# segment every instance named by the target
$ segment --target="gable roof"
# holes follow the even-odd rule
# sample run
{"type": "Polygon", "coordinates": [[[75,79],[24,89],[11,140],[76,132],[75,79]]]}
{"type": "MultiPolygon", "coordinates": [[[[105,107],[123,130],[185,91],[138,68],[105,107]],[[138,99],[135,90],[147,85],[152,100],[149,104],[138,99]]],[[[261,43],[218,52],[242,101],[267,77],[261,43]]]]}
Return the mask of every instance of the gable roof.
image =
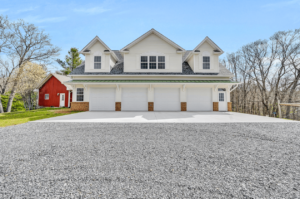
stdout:
{"type": "Polygon", "coordinates": [[[185,61],[189,59],[193,53],[191,52],[193,52],[199,48],[200,46],[206,42],[208,42],[214,49],[219,51],[221,55],[222,54],[225,52],[217,45],[207,36],[206,36],[204,40],[202,40],[192,51],[191,50],[187,56],[186,55],[183,61],[185,61]]]}
{"type": "Polygon", "coordinates": [[[79,53],[83,54],[90,51],[89,48],[91,47],[98,41],[107,49],[111,52],[112,52],[112,56],[117,60],[115,61],[119,61],[118,57],[116,55],[103,41],[97,36],[89,42],[79,53]]]}
{"type": "MultiPolygon", "coordinates": [[[[121,61],[117,62],[111,70],[110,72],[85,72],[85,62],[82,62],[82,64],[74,69],[69,75],[70,76],[82,76],[89,75],[94,76],[92,75],[99,76],[101,75],[106,76],[130,76],[134,75],[139,76],[139,75],[150,76],[198,76],[206,76],[225,77],[233,77],[233,75],[226,67],[221,64],[219,64],[219,73],[194,73],[194,72],[191,68],[187,62],[183,62],[182,65],[182,72],[180,73],[170,73],[172,72],[166,73],[157,73],[151,72],[153,73],[147,72],[124,72],[124,69],[123,58],[120,52],[116,50],[113,51],[119,56],[121,61]]],[[[185,53],[188,54],[188,52],[185,53]]]]}
{"type": "Polygon", "coordinates": [[[147,32],[129,44],[121,49],[120,52],[123,52],[128,49],[135,45],[147,37],[152,34],[154,34],[171,45],[172,46],[176,48],[182,50],[180,51],[185,51],[185,49],[180,46],[165,36],[154,29],[153,28],[147,32]]]}
{"type": "MultiPolygon", "coordinates": [[[[39,89],[53,76],[63,84],[65,83],[63,82],[70,81],[71,79],[71,78],[66,76],[52,73],[51,73],[45,77],[36,87],[35,89],[39,89]]],[[[67,87],[67,90],[72,90],[72,87],[68,85],[64,85],[67,87]]]]}

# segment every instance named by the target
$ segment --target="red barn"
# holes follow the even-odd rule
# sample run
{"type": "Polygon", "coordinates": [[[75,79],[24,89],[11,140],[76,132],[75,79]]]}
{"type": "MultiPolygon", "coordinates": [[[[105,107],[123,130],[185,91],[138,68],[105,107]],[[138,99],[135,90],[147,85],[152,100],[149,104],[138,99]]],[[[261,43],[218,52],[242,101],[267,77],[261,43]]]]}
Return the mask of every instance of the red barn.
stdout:
{"type": "Polygon", "coordinates": [[[69,81],[72,79],[66,76],[55,74],[49,74],[46,78],[42,80],[38,86],[35,88],[38,89],[38,105],[44,107],[49,107],[53,106],[54,107],[70,107],[70,103],[72,100],[72,88],[63,84],[64,82],[69,81]]]}

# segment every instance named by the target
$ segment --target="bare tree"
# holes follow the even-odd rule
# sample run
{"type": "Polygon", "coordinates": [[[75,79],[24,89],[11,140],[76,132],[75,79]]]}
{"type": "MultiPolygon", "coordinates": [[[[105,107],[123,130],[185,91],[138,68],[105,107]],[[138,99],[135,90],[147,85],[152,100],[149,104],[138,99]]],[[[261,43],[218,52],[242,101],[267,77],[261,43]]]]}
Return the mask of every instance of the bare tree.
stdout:
{"type": "MultiPolygon", "coordinates": [[[[278,100],[290,103],[295,102],[300,102],[300,29],[288,31],[281,31],[277,32],[267,40],[259,40],[243,46],[241,49],[236,52],[227,55],[224,65],[233,72],[236,80],[243,82],[231,95],[233,106],[238,108],[233,111],[244,112],[248,112],[254,114],[272,115],[273,112],[277,112],[278,106],[277,107],[278,100]]],[[[282,108],[287,117],[291,114],[295,119],[295,115],[299,113],[295,108],[287,107],[282,108]]]]}
{"type": "Polygon", "coordinates": [[[3,61],[2,63],[1,58],[2,53],[7,51],[10,47],[9,40],[14,37],[13,36],[9,30],[10,26],[10,24],[7,18],[7,17],[0,16],[0,113],[2,113],[4,112],[1,99],[1,95],[5,94],[6,90],[9,80],[9,78],[13,69],[11,69],[5,65],[3,65],[3,61]]]}
{"type": "Polygon", "coordinates": [[[23,68],[26,63],[30,62],[49,63],[56,55],[57,57],[60,50],[58,47],[54,47],[51,43],[51,39],[50,39],[48,34],[46,34],[41,30],[32,24],[25,23],[23,20],[19,20],[19,21],[11,24],[10,31],[15,36],[8,41],[11,47],[8,52],[8,56],[15,57],[18,69],[18,72],[14,81],[12,85],[11,93],[9,98],[7,108],[7,112],[10,112],[11,110],[13,99],[16,93],[18,83],[21,77],[24,70],[23,68]]]}

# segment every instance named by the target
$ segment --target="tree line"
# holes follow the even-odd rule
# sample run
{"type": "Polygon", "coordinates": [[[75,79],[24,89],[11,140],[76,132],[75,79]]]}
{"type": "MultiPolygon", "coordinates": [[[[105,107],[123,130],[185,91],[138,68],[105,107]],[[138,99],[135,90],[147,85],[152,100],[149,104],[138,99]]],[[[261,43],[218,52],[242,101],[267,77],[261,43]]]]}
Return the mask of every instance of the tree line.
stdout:
{"type": "Polygon", "coordinates": [[[58,63],[63,69],[55,72],[62,75],[67,75],[74,69],[82,63],[79,53],[77,48],[71,48],[65,58],[65,61],[56,58],[61,50],[59,47],[53,45],[51,42],[50,36],[33,24],[27,23],[21,19],[14,22],[11,21],[6,17],[0,15],[0,113],[7,112],[11,112],[14,98],[17,94],[21,96],[26,110],[30,110],[35,106],[38,93],[34,92],[35,86],[48,74],[47,66],[54,61],[58,63]],[[3,109],[2,96],[9,95],[8,100],[5,104],[6,110],[3,109]]]}
{"type": "MultiPolygon", "coordinates": [[[[247,113],[270,116],[278,112],[278,101],[289,103],[293,103],[300,102],[300,92],[299,88],[300,84],[300,29],[277,32],[268,39],[262,40],[258,40],[243,46],[238,51],[227,54],[226,58],[220,61],[224,65],[234,74],[234,80],[236,81],[243,82],[231,94],[231,99],[233,111],[247,113]]],[[[295,108],[285,107],[283,111],[286,117],[290,118],[290,114],[295,114],[295,108]]]]}

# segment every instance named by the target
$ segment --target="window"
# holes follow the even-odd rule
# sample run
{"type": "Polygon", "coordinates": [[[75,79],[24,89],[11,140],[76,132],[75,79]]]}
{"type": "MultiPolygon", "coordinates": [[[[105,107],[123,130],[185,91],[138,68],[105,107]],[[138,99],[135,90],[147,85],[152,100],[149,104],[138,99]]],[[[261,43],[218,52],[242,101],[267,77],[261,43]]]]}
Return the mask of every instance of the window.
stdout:
{"type": "Polygon", "coordinates": [[[218,88],[218,91],[226,91],[226,89],[224,88],[218,88]]]}
{"type": "Polygon", "coordinates": [[[220,102],[224,102],[224,93],[219,93],[219,100],[220,102]]]}
{"type": "Polygon", "coordinates": [[[158,69],[165,69],[165,56],[158,56],[158,69]]]}
{"type": "Polygon", "coordinates": [[[77,88],[77,101],[83,101],[84,99],[84,89],[82,88],[77,88]]]}
{"type": "Polygon", "coordinates": [[[101,69],[101,56],[94,56],[94,69],[101,69]]]}
{"type": "Polygon", "coordinates": [[[64,101],[64,99],[65,95],[62,95],[62,101],[64,101]]]}
{"type": "Polygon", "coordinates": [[[156,69],[156,56],[150,56],[150,64],[149,68],[152,69],[156,69]]]}
{"type": "Polygon", "coordinates": [[[146,56],[141,56],[141,69],[148,69],[148,57],[146,56]]]}
{"type": "Polygon", "coordinates": [[[149,65],[149,69],[165,69],[165,56],[141,56],[141,69],[148,69],[148,63],[149,65]]]}
{"type": "Polygon", "coordinates": [[[210,69],[210,57],[208,56],[203,56],[203,69],[210,69]]]}
{"type": "Polygon", "coordinates": [[[49,100],[49,94],[45,94],[45,100],[49,100]]]}

